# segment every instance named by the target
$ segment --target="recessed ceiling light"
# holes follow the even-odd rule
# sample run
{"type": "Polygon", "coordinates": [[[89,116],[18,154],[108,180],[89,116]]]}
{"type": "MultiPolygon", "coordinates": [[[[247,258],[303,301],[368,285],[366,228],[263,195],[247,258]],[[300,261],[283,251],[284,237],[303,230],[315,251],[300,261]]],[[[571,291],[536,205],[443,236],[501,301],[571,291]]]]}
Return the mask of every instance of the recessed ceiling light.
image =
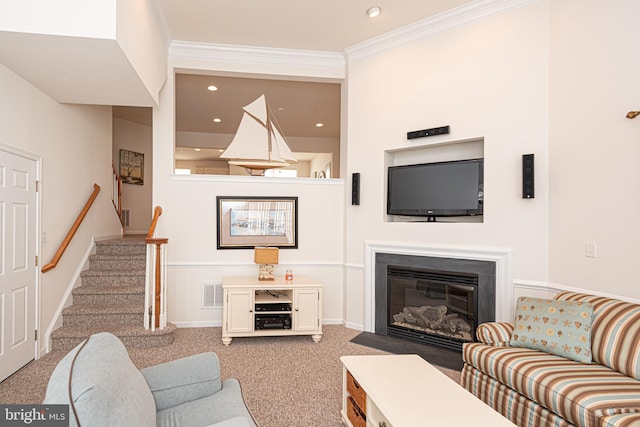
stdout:
{"type": "Polygon", "coordinates": [[[217,91],[218,89],[215,85],[211,85],[206,88],[210,91],[217,91]]]}
{"type": "Polygon", "coordinates": [[[222,149],[218,149],[218,152],[222,153],[223,152],[226,150],[222,149]]]}
{"type": "Polygon", "coordinates": [[[202,150],[199,148],[194,148],[194,151],[199,152],[202,150]]]}
{"type": "Polygon", "coordinates": [[[219,118],[215,118],[214,117],[213,122],[218,123],[220,123],[222,120],[219,118]]]}
{"type": "Polygon", "coordinates": [[[322,127],[325,125],[322,123],[316,123],[315,126],[318,127],[322,127]]]}
{"type": "Polygon", "coordinates": [[[378,16],[381,12],[381,8],[377,6],[373,7],[372,7],[367,10],[367,14],[369,18],[373,18],[378,16]]]}

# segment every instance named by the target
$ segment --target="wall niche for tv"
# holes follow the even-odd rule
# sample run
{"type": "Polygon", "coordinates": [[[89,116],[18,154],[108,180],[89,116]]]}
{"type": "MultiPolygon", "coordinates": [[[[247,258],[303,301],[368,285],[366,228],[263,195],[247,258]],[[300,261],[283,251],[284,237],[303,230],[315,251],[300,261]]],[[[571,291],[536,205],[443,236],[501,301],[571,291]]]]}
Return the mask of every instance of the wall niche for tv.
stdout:
{"type": "Polygon", "coordinates": [[[385,157],[384,217],[386,222],[425,222],[448,223],[482,223],[484,216],[484,168],[484,138],[472,139],[386,150],[385,157]],[[457,189],[460,193],[451,197],[445,197],[450,191],[446,189],[449,183],[449,189],[457,189]],[[390,166],[391,168],[391,196],[389,196],[389,182],[390,166]],[[434,200],[435,211],[431,209],[429,199],[434,200]],[[404,190],[417,190],[417,194],[412,195],[404,190]],[[444,176],[455,177],[442,183],[444,176]],[[425,183],[428,177],[441,177],[425,183]],[[423,196],[425,200],[418,204],[416,199],[423,196]]]}

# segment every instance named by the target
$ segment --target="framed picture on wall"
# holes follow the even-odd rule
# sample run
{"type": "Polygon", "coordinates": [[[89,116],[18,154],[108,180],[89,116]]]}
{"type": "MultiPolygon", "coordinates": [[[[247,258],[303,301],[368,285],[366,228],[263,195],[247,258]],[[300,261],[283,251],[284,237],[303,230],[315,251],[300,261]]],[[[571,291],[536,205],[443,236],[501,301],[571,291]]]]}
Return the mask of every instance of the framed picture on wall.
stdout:
{"type": "Polygon", "coordinates": [[[297,225],[297,197],[264,197],[218,196],[216,200],[217,204],[217,249],[252,249],[257,246],[265,246],[283,248],[297,248],[298,244],[297,225]]]}
{"type": "Polygon", "coordinates": [[[144,154],[122,149],[120,149],[120,161],[119,172],[123,183],[141,185],[143,185],[144,179],[144,154]]]}

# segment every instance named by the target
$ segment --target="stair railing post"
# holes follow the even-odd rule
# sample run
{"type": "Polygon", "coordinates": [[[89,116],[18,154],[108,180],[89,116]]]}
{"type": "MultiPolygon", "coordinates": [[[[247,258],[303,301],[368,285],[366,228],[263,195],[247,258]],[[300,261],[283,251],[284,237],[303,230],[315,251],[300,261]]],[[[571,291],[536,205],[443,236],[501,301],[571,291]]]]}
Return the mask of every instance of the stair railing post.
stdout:
{"type": "Polygon", "coordinates": [[[155,276],[154,299],[154,321],[155,327],[159,328],[160,326],[161,301],[162,281],[162,268],[161,263],[162,259],[161,254],[161,244],[156,242],[155,247],[155,276]]]}
{"type": "Polygon", "coordinates": [[[161,292],[161,311],[159,320],[161,329],[165,329],[167,321],[166,316],[167,306],[166,308],[167,302],[166,294],[167,292],[167,250],[168,246],[162,246],[162,259],[161,292]]]}
{"type": "Polygon", "coordinates": [[[151,289],[153,289],[154,285],[153,280],[153,276],[152,272],[154,267],[153,253],[153,245],[146,243],[146,263],[145,286],[144,320],[144,325],[145,329],[154,329],[151,320],[153,317],[151,302],[153,297],[151,289]]]}
{"type": "Polygon", "coordinates": [[[148,244],[147,276],[146,281],[148,285],[145,291],[145,302],[147,307],[150,307],[151,315],[149,319],[145,318],[145,326],[150,323],[150,328],[153,332],[157,328],[163,329],[166,325],[166,251],[163,250],[162,246],[168,243],[168,238],[148,238],[144,241],[148,244]]]}

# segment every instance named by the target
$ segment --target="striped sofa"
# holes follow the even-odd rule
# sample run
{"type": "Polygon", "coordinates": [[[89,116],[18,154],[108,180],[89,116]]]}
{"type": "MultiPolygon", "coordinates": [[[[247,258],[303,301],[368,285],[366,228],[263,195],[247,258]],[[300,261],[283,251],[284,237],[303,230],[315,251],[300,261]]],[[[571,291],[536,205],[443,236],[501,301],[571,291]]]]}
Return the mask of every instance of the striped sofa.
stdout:
{"type": "Polygon", "coordinates": [[[513,323],[495,322],[481,324],[477,330],[477,342],[464,344],[463,351],[464,365],[460,382],[465,388],[519,426],[529,426],[640,427],[640,305],[609,298],[573,292],[561,292],[553,299],[569,301],[586,301],[593,304],[591,334],[592,364],[585,364],[536,350],[508,346],[514,327],[513,323]]]}

